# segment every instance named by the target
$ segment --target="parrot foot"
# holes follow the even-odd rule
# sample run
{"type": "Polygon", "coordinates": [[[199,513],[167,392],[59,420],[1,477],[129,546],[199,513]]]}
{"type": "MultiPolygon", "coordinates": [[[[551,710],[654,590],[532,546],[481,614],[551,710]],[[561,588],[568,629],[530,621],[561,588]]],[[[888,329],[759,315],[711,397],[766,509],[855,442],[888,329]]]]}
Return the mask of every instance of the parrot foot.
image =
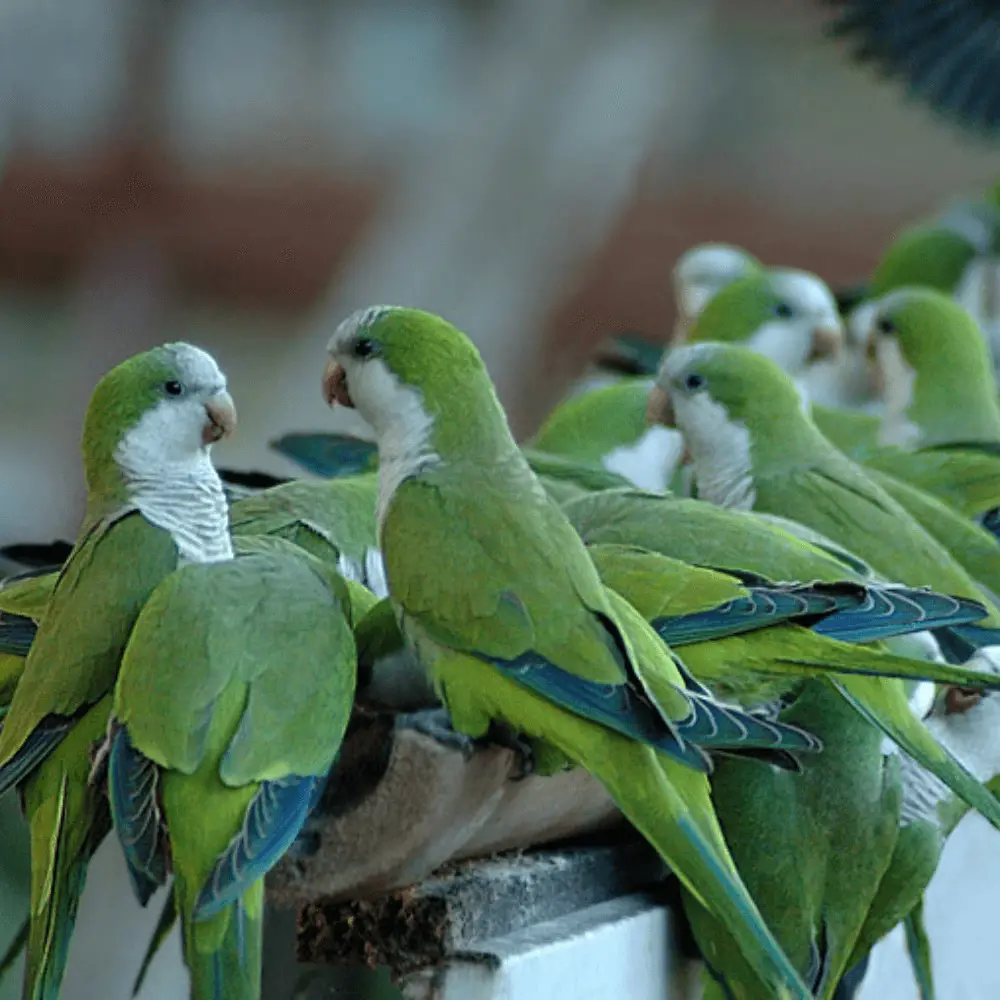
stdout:
{"type": "Polygon", "coordinates": [[[524,738],[508,725],[504,723],[493,721],[483,742],[491,745],[506,748],[514,753],[517,763],[517,769],[510,775],[509,780],[518,781],[530,776],[536,772],[535,748],[530,741],[524,738]]]}
{"type": "Polygon", "coordinates": [[[400,729],[412,729],[432,739],[447,748],[461,753],[466,760],[470,759],[475,751],[476,741],[472,738],[455,730],[452,725],[450,715],[445,707],[398,714],[395,719],[395,728],[400,729]]]}

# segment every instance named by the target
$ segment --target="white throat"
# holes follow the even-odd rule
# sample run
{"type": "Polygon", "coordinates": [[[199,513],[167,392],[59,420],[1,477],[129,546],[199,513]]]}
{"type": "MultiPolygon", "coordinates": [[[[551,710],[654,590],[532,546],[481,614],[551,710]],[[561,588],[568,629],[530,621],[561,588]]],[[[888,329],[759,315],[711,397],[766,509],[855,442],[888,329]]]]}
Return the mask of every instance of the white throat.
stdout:
{"type": "Polygon", "coordinates": [[[917,378],[916,370],[906,361],[898,342],[894,338],[880,337],[876,347],[878,362],[883,375],[885,403],[884,414],[878,437],[880,444],[909,449],[917,446],[922,435],[919,427],[909,419],[907,412],[912,402],[917,378]]]}
{"type": "Polygon", "coordinates": [[[377,360],[362,364],[353,364],[348,370],[348,384],[357,409],[376,431],[379,453],[378,483],[379,487],[376,509],[377,524],[380,532],[390,503],[396,491],[404,481],[441,462],[441,458],[433,449],[430,442],[434,421],[424,407],[420,391],[401,382],[384,364],[377,360]]]}
{"type": "Polygon", "coordinates": [[[720,507],[748,510],[752,509],[756,499],[752,470],[750,433],[743,422],[731,420],[725,407],[703,392],[693,396],[677,397],[674,406],[691,456],[699,497],[720,507]]]}
{"type": "Polygon", "coordinates": [[[181,562],[215,562],[233,558],[228,506],[221,480],[206,448],[188,457],[165,462],[132,433],[124,437],[115,457],[124,475],[132,502],[147,520],[170,533],[178,549],[181,562]]]}

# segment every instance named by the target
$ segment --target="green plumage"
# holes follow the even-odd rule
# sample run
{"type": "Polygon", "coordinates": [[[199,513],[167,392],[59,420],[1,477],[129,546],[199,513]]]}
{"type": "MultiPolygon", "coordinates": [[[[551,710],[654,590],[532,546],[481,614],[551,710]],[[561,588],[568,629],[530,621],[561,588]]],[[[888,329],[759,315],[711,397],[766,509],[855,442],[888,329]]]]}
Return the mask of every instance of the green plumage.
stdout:
{"type": "MultiPolygon", "coordinates": [[[[360,364],[386,367],[400,394],[416,389],[429,422],[427,445],[438,458],[398,484],[387,504],[380,531],[390,595],[407,638],[434,679],[456,729],[473,737],[485,736],[493,721],[503,721],[591,770],[682,879],[731,928],[759,980],[776,995],[809,995],[758,918],[753,903],[733,874],[710,808],[704,779],[690,770],[684,780],[698,787],[700,798],[693,800],[667,778],[668,757],[594,719],[593,710],[567,696],[542,695],[542,690],[588,691],[588,684],[653,700],[660,722],[686,735],[685,720],[692,717],[692,703],[669,653],[635,610],[604,587],[578,536],[535,478],[515,444],[478,355],[460,332],[428,313],[394,309],[355,316],[335,334],[330,355],[346,368],[345,386],[355,404],[384,435],[389,418],[381,409],[388,401],[369,391],[360,364]],[[539,664],[532,680],[516,666],[526,655],[539,664]],[[354,344],[364,336],[366,361],[357,361],[354,344]]],[[[696,763],[699,754],[676,747],[679,759],[696,763]]]]}
{"type": "MultiPolygon", "coordinates": [[[[295,547],[272,539],[229,562],[187,565],[167,579],[152,595],[137,623],[124,657],[114,699],[114,714],[135,751],[157,765],[163,821],[174,879],[174,891],[184,931],[185,958],[192,975],[192,996],[198,1000],[255,1000],[259,995],[262,880],[254,877],[234,901],[203,917],[204,893],[222,857],[243,830],[248,809],[265,782],[325,775],[337,754],[353,705],[355,654],[346,589],[341,581],[295,547]]],[[[109,782],[120,780],[113,764],[109,782]]]]}

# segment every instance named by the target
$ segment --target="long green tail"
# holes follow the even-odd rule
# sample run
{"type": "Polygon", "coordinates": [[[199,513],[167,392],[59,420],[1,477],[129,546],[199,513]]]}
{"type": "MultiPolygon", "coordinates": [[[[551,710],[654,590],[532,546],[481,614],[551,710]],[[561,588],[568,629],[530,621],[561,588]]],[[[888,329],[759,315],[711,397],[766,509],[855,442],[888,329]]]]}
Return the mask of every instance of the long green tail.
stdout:
{"type": "Polygon", "coordinates": [[[110,829],[110,816],[101,793],[89,784],[90,747],[105,731],[109,699],[104,699],[90,710],[23,786],[24,807],[30,823],[32,868],[30,922],[23,1000],[57,1000],[64,974],[72,932],[91,857],[110,829]]]}
{"type": "Polygon", "coordinates": [[[923,921],[923,896],[904,921],[908,951],[919,991],[921,1000],[935,1000],[935,992],[932,968],[930,940],[923,921]]]}
{"type": "Polygon", "coordinates": [[[601,780],[624,814],[658,852],[687,889],[725,925],[764,987],[766,997],[809,999],[813,996],[769,929],[737,873],[712,810],[704,776],[656,754],[648,748],[624,740],[597,766],[588,761],[588,768],[601,780]]]}
{"type": "Polygon", "coordinates": [[[991,824],[1000,829],[1000,801],[950,754],[912,713],[908,704],[902,682],[888,678],[844,674],[833,679],[841,693],[863,714],[899,745],[901,749],[943,782],[961,799],[984,816],[991,824]]]}
{"type": "Polygon", "coordinates": [[[183,922],[184,955],[191,977],[191,1000],[260,1000],[261,982],[263,915],[263,880],[259,880],[239,900],[211,918],[193,921],[186,915],[183,922]]]}

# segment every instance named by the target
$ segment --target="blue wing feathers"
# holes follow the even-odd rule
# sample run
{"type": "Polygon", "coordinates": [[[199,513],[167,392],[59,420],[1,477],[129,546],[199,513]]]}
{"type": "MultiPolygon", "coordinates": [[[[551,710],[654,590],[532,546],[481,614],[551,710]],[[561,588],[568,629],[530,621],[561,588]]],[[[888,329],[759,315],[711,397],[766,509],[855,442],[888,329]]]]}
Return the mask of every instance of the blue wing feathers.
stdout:
{"type": "Polygon", "coordinates": [[[308,471],[325,478],[336,478],[370,471],[377,456],[377,444],[345,434],[325,433],[288,433],[274,440],[270,445],[276,451],[295,462],[308,471]]]}
{"type": "Polygon", "coordinates": [[[158,766],[133,748],[124,727],[118,727],[111,737],[107,785],[114,825],[125,856],[134,892],[141,905],[145,906],[157,888],[167,881],[167,869],[161,815],[157,795],[159,773],[158,766]]]}
{"type": "Polygon", "coordinates": [[[322,786],[326,777],[293,777],[263,782],[248,807],[242,828],[216,863],[212,873],[199,895],[194,914],[195,919],[207,919],[235,901],[255,882],[266,874],[288,849],[308,815],[317,797],[317,786],[322,786]]]}

